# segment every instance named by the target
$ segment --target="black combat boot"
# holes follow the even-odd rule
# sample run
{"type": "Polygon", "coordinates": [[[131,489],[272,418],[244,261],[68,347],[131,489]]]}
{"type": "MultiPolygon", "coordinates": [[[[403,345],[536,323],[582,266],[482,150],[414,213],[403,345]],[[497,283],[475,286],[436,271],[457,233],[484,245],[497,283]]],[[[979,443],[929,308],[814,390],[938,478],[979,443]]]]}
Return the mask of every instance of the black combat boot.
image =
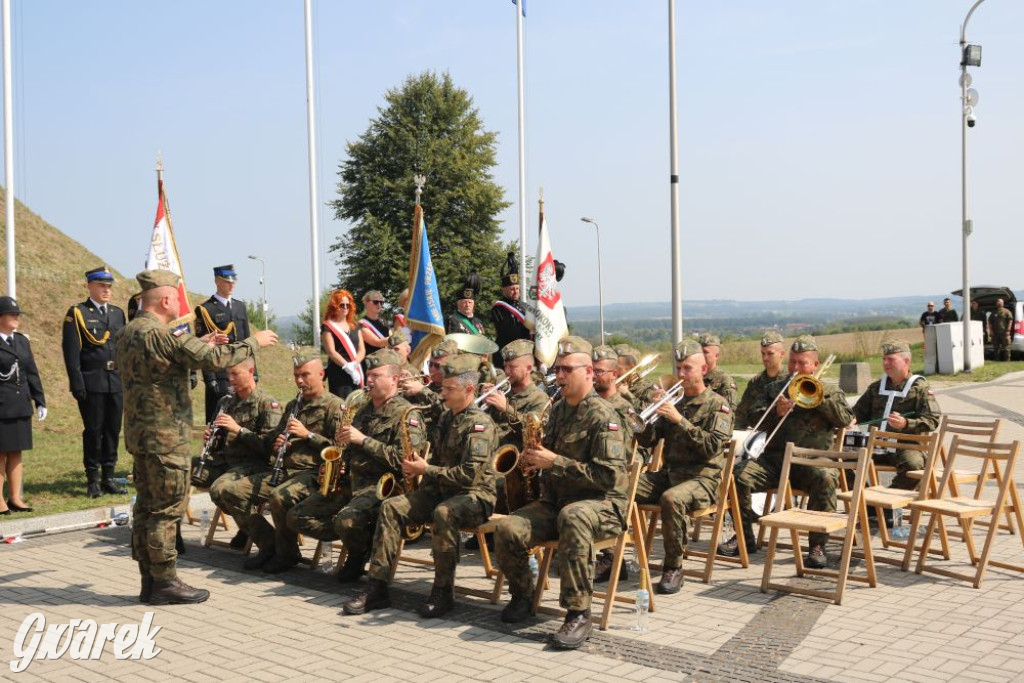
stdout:
{"type": "Polygon", "coordinates": [[[101,476],[99,470],[87,470],[87,494],[89,498],[98,498],[103,495],[101,487],[101,476]]]}
{"type": "Polygon", "coordinates": [[[370,579],[367,591],[343,603],[343,613],[349,615],[357,615],[378,609],[390,607],[391,603],[387,584],[383,581],[375,579],[370,579]]]}
{"type": "Polygon", "coordinates": [[[673,594],[678,593],[682,586],[684,581],[683,569],[681,568],[665,568],[659,583],[655,585],[656,591],[660,594],[673,594]]]}
{"type": "Polygon", "coordinates": [[[350,552],[347,557],[341,569],[336,576],[338,583],[351,583],[356,581],[366,573],[365,564],[366,566],[367,553],[362,553],[350,552]]]}
{"type": "Polygon", "coordinates": [[[248,534],[243,530],[239,530],[229,543],[229,546],[233,549],[242,550],[248,541],[248,534]]]}
{"type": "Polygon", "coordinates": [[[454,608],[453,586],[434,586],[427,601],[419,606],[418,613],[425,618],[437,618],[443,616],[454,608]]]}
{"type": "Polygon", "coordinates": [[[263,572],[274,574],[281,573],[290,569],[297,565],[301,559],[301,555],[286,555],[274,554],[276,555],[262,566],[263,572]]]}
{"type": "Polygon", "coordinates": [[[251,571],[260,569],[272,559],[275,555],[275,548],[272,543],[268,543],[265,548],[259,548],[257,554],[246,559],[243,564],[243,569],[251,571]]]}
{"type": "MultiPolygon", "coordinates": [[[[757,540],[753,530],[752,523],[748,523],[744,522],[742,527],[746,549],[748,554],[757,552],[757,540]]],[[[734,535],[730,540],[724,543],[720,543],[718,547],[718,554],[729,557],[740,557],[738,542],[738,537],[734,535]]]]}
{"type": "Polygon", "coordinates": [[[124,495],[127,493],[126,489],[121,487],[116,481],[114,475],[115,474],[114,467],[103,467],[102,474],[101,489],[105,494],[124,495]]]}
{"type": "Polygon", "coordinates": [[[552,638],[552,645],[559,649],[576,649],[582,646],[592,632],[593,627],[589,610],[571,610],[567,613],[564,623],[552,638]]]}
{"type": "MultiPolygon", "coordinates": [[[[606,549],[601,551],[596,562],[594,583],[604,583],[609,580],[613,563],[614,555],[610,550],[606,549]]],[[[625,562],[620,564],[619,576],[619,580],[624,581],[628,580],[629,576],[627,567],[625,562]]]]}
{"type": "Polygon", "coordinates": [[[181,604],[191,604],[204,602],[208,599],[210,594],[208,590],[192,588],[176,577],[169,580],[154,580],[150,597],[149,604],[154,605],[181,604]]]}
{"type": "Polygon", "coordinates": [[[144,604],[149,604],[150,602],[154,583],[154,579],[150,576],[146,575],[141,577],[141,588],[139,596],[139,601],[144,604]]]}
{"type": "Polygon", "coordinates": [[[501,617],[502,622],[507,623],[518,623],[523,621],[531,616],[531,597],[533,592],[532,590],[523,595],[517,595],[513,594],[510,601],[506,607],[502,610],[501,617]]]}
{"type": "Polygon", "coordinates": [[[176,523],[175,540],[175,546],[177,553],[182,555],[186,553],[186,549],[185,544],[183,538],[181,534],[181,522],[180,520],[176,523]]]}
{"type": "Polygon", "coordinates": [[[828,561],[828,557],[822,545],[818,544],[811,546],[804,560],[806,567],[814,569],[825,569],[828,561]]]}

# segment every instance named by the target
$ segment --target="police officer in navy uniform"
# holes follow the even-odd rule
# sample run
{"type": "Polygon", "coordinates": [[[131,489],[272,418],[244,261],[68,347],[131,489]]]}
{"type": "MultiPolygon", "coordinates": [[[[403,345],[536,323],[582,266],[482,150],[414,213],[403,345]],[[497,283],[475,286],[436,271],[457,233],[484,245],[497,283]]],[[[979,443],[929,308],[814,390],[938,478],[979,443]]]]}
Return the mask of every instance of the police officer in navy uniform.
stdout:
{"type": "MultiPolygon", "coordinates": [[[[231,297],[237,280],[237,274],[232,264],[213,268],[217,292],[206,301],[195,308],[195,336],[201,337],[212,332],[227,335],[230,343],[246,339],[251,335],[245,303],[231,297]]],[[[206,422],[210,423],[215,417],[219,400],[230,392],[226,371],[211,372],[203,370],[203,379],[205,386],[205,406],[206,422]]]]}
{"type": "Polygon", "coordinates": [[[63,355],[71,392],[78,404],[83,423],[83,448],[88,497],[96,498],[104,494],[124,494],[125,490],[115,482],[114,476],[118,455],[117,449],[122,423],[122,383],[114,364],[114,336],[127,324],[124,310],[110,303],[113,275],[105,265],[85,272],[89,298],[70,307],[63,322],[62,339],[63,355]]]}
{"type": "Polygon", "coordinates": [[[502,368],[504,361],[500,350],[515,340],[532,340],[532,334],[525,324],[525,310],[521,301],[521,283],[514,252],[508,252],[506,263],[501,270],[501,297],[492,305],[491,316],[495,330],[495,338],[499,351],[493,354],[494,367],[502,368]]]}

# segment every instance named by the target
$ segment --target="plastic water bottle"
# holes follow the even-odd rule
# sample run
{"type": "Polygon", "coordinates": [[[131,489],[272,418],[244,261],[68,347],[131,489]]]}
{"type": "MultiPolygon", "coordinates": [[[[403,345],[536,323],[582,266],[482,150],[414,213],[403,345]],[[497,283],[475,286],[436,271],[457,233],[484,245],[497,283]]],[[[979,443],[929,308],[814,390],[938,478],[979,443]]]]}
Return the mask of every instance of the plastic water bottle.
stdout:
{"type": "Polygon", "coordinates": [[[335,567],[333,560],[333,543],[328,543],[322,555],[317,569],[324,574],[331,574],[335,567]]]}
{"type": "Polygon", "coordinates": [[[905,540],[909,538],[909,526],[904,524],[903,513],[903,508],[896,508],[893,512],[893,525],[891,535],[894,540],[905,540]]]}
{"type": "Polygon", "coordinates": [[[535,554],[529,554],[529,569],[535,584],[539,577],[539,565],[535,554]]]}
{"type": "Polygon", "coordinates": [[[211,521],[210,515],[209,511],[204,509],[201,513],[200,520],[200,532],[204,537],[209,532],[211,521]]]}
{"type": "Polygon", "coordinates": [[[646,632],[648,628],[650,597],[649,591],[645,588],[641,588],[637,591],[635,600],[636,608],[636,615],[637,619],[636,624],[631,630],[642,632],[646,632]]]}

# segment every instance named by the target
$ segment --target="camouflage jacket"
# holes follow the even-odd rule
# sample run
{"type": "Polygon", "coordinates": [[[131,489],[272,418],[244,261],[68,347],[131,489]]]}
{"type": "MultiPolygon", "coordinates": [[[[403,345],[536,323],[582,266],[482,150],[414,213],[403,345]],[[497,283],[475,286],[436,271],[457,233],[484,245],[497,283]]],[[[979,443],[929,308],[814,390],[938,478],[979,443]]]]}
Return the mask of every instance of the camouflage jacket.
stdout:
{"type": "MultiPolygon", "coordinates": [[[[844,394],[838,387],[827,383],[823,385],[824,395],[821,404],[811,410],[793,406],[792,412],[766,447],[766,454],[775,456],[781,461],[787,442],[792,442],[799,447],[821,449],[829,449],[833,447],[835,429],[847,426],[851,423],[853,416],[844,394]]],[[[770,434],[780,419],[773,409],[773,413],[761,427],[770,434]]]]}
{"type": "MultiPolygon", "coordinates": [[[[320,397],[308,400],[303,399],[295,417],[311,432],[308,438],[300,438],[290,434],[284,460],[284,467],[291,472],[301,471],[318,467],[321,461],[320,454],[323,449],[333,444],[344,405],[341,399],[325,390],[320,397]]],[[[265,452],[270,454],[270,460],[273,464],[277,454],[273,445],[278,435],[285,431],[289,416],[292,414],[297,399],[293,399],[286,407],[277,425],[263,440],[265,452]]]]}
{"type": "Polygon", "coordinates": [[[424,425],[419,411],[400,395],[395,395],[377,409],[369,402],[360,409],[353,418],[352,425],[365,435],[366,439],[361,446],[347,445],[346,453],[353,491],[358,491],[369,486],[375,486],[382,475],[390,473],[401,479],[401,463],[404,456],[403,450],[402,429],[407,429],[411,445],[421,452],[426,441],[424,425]]]}
{"type": "Polygon", "coordinates": [[[660,388],[657,384],[645,378],[641,378],[626,389],[623,395],[630,403],[635,411],[639,413],[645,408],[656,400],[654,396],[656,391],[660,388]]]}
{"type": "Polygon", "coordinates": [[[543,499],[559,507],[581,500],[610,501],[624,521],[627,510],[626,448],[619,416],[610,404],[592,391],[576,406],[571,406],[564,399],[557,402],[553,407],[545,428],[543,445],[558,455],[552,468],[542,471],[543,499]]]}
{"type": "Polygon", "coordinates": [[[730,409],[735,411],[737,403],[737,389],[736,384],[732,377],[717,367],[707,372],[704,378],[705,385],[715,393],[723,397],[727,402],[730,409]]]}
{"type": "Polygon", "coordinates": [[[769,377],[764,370],[749,381],[735,412],[735,429],[748,429],[753,427],[762,417],[765,411],[781,390],[788,378],[787,374],[782,370],[773,378],[769,377]]]}
{"type": "Polygon", "coordinates": [[[115,340],[115,361],[124,389],[124,420],[126,449],[133,454],[165,454],[186,446],[191,437],[192,407],[189,392],[189,372],[194,369],[213,370],[223,369],[254,355],[257,345],[254,339],[215,347],[186,332],[172,329],[150,311],[141,311],[118,334],[115,340]]]}
{"type": "Polygon", "coordinates": [[[662,470],[668,474],[673,486],[698,476],[709,478],[718,484],[725,461],[725,452],[732,435],[733,415],[725,399],[707,387],[700,395],[685,398],[675,406],[684,418],[678,425],[662,418],[640,435],[640,442],[652,447],[660,438],[665,440],[662,470]]]}
{"type": "Polygon", "coordinates": [[[988,321],[993,335],[1003,335],[1007,333],[1012,329],[1013,319],[1013,314],[1005,307],[1002,309],[994,310],[989,314],[988,321]]]}
{"type": "Polygon", "coordinates": [[[446,409],[440,418],[437,431],[431,438],[432,448],[428,467],[420,488],[427,490],[434,489],[445,499],[461,494],[469,494],[493,507],[496,501],[496,477],[492,462],[492,456],[497,447],[497,433],[493,422],[487,414],[472,404],[457,414],[446,409]]]}
{"type": "Polygon", "coordinates": [[[499,445],[513,444],[522,449],[522,417],[529,413],[541,414],[547,406],[549,399],[542,389],[531,382],[524,391],[507,396],[507,410],[501,411],[492,406],[487,406],[486,412],[493,420],[497,429],[499,445]]]}
{"type": "MultiPolygon", "coordinates": [[[[908,423],[906,429],[897,429],[889,425],[884,429],[888,431],[911,434],[925,434],[937,429],[941,413],[937,403],[932,394],[927,380],[919,376],[908,391],[906,397],[895,397],[892,406],[892,411],[905,415],[913,413],[913,417],[907,417],[908,423]]],[[[853,413],[859,423],[881,419],[884,413],[889,397],[880,393],[881,379],[872,383],[853,406],[853,413]]],[[[887,390],[903,392],[905,382],[898,385],[887,386],[887,390]]]]}
{"type": "Polygon", "coordinates": [[[213,451],[215,461],[222,459],[230,466],[255,459],[261,463],[265,462],[267,453],[264,446],[264,437],[280,422],[282,411],[280,403],[257,385],[245,400],[232,393],[221,398],[217,405],[218,410],[232,417],[242,429],[236,434],[226,434],[218,438],[218,443],[213,451]]]}

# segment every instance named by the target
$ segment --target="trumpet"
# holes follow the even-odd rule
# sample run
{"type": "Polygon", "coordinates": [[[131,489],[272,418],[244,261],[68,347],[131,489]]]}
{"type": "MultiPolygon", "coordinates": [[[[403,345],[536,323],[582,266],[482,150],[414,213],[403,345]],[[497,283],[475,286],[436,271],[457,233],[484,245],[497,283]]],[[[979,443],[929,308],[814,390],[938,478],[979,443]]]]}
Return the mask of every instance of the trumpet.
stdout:
{"type": "Polygon", "coordinates": [[[511,384],[509,378],[507,376],[497,384],[474,400],[474,405],[481,408],[484,404],[486,397],[499,391],[507,396],[511,391],[511,384]]]}
{"type": "Polygon", "coordinates": [[[615,380],[615,385],[625,382],[627,387],[632,385],[637,381],[645,377],[656,369],[660,358],[660,354],[649,354],[641,359],[635,366],[615,380]]]}
{"type": "Polygon", "coordinates": [[[657,421],[660,417],[657,413],[659,408],[667,403],[674,404],[681,400],[684,390],[683,386],[684,382],[680,380],[665,392],[663,396],[646,407],[638,414],[634,412],[630,412],[627,416],[626,421],[632,431],[638,434],[657,421]]]}

